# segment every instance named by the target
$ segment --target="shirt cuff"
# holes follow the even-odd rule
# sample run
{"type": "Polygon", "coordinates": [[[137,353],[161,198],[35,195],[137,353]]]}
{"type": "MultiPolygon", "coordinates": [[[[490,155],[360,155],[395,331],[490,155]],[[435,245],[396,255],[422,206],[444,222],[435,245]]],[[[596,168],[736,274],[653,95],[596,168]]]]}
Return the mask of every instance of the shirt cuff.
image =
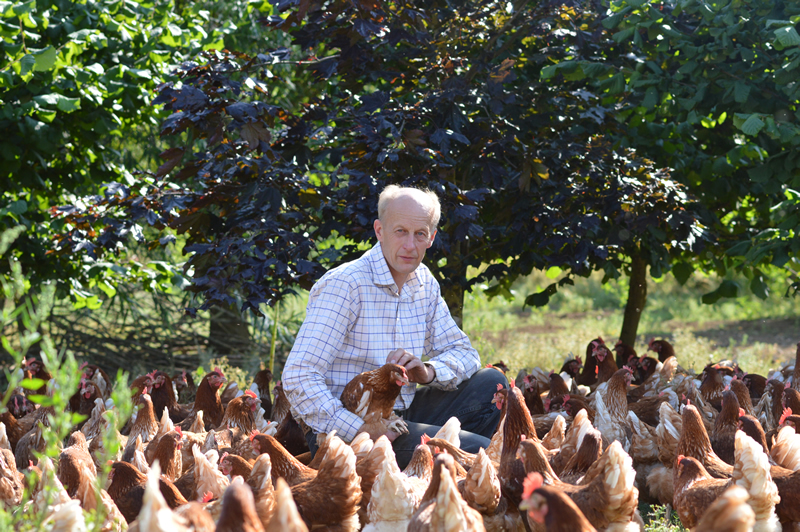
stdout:
{"type": "Polygon", "coordinates": [[[328,430],[329,434],[332,430],[336,430],[336,435],[346,443],[351,442],[365,422],[358,415],[342,407],[335,416],[328,430]]]}
{"type": "Polygon", "coordinates": [[[447,365],[434,359],[430,360],[425,362],[425,364],[430,365],[434,370],[436,374],[433,381],[427,385],[435,388],[450,391],[457,389],[457,376],[447,365]]]}

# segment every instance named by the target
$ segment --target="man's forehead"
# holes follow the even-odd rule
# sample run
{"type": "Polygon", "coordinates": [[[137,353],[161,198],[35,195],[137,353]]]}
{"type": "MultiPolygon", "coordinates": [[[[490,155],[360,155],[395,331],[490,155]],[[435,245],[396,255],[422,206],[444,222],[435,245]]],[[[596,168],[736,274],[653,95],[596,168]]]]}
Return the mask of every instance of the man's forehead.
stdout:
{"type": "Polygon", "coordinates": [[[410,224],[419,223],[423,225],[429,224],[432,213],[432,206],[411,196],[402,196],[395,199],[387,205],[386,214],[388,218],[392,218],[392,223],[403,223],[410,224]]]}

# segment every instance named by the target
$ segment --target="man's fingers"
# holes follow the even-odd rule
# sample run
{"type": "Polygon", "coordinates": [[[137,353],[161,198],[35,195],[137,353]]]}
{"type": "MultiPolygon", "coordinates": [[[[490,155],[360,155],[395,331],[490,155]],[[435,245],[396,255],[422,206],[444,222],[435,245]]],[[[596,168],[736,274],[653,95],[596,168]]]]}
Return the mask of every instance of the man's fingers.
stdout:
{"type": "Polygon", "coordinates": [[[387,358],[387,363],[392,364],[398,364],[398,361],[402,356],[405,350],[401,348],[400,349],[396,349],[390,352],[387,358]]]}

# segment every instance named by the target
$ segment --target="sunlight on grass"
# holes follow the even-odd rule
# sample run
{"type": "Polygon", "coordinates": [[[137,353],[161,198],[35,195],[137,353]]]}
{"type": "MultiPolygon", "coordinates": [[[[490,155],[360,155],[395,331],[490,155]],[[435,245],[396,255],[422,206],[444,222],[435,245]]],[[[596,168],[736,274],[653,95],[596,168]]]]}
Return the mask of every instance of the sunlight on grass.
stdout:
{"type": "MultiPolygon", "coordinates": [[[[714,288],[716,281],[696,275],[683,287],[669,276],[657,283],[650,280],[647,306],[640,323],[636,346],[639,355],[645,354],[647,342],[651,337],[666,337],[674,344],[680,365],[699,372],[705,364],[725,359],[736,360],[746,371],[764,374],[784,361],[794,358],[794,344],[800,328],[800,299],[775,296],[783,293],[780,285],[773,287],[773,295],[764,302],[750,295],[705,306],[701,303],[700,296],[714,288]],[[765,328],[757,339],[748,335],[748,330],[758,330],[762,322],[765,328]],[[767,320],[780,320],[776,326],[767,320]]],[[[622,324],[622,313],[627,293],[627,279],[602,285],[600,275],[578,280],[574,286],[561,289],[545,308],[524,308],[524,297],[547,286],[552,281],[540,273],[521,280],[514,288],[515,299],[510,301],[500,298],[488,299],[479,288],[465,297],[464,328],[486,363],[504,360],[515,373],[519,368],[537,366],[556,370],[570,354],[584,356],[586,343],[600,335],[609,343],[615,343],[622,324]]]]}

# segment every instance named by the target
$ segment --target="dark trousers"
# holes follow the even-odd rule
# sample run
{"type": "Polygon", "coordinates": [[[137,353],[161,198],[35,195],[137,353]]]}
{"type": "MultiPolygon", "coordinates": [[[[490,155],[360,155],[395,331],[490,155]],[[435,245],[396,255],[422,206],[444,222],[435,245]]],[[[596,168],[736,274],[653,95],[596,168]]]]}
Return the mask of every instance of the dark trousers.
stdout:
{"type": "MultiPolygon", "coordinates": [[[[430,387],[423,386],[418,389],[411,404],[407,410],[398,413],[408,424],[409,433],[398,437],[392,444],[400,467],[404,469],[411,459],[415,448],[419,445],[423,433],[432,437],[453,415],[459,419],[462,429],[459,435],[462,449],[475,454],[479,449],[487,447],[500,419],[500,410],[491,402],[499,384],[508,387],[507,378],[499,371],[492,368],[484,368],[462,383],[453,391],[445,391],[430,387]]],[[[307,438],[312,455],[316,452],[316,435],[309,431],[307,438]]]]}

